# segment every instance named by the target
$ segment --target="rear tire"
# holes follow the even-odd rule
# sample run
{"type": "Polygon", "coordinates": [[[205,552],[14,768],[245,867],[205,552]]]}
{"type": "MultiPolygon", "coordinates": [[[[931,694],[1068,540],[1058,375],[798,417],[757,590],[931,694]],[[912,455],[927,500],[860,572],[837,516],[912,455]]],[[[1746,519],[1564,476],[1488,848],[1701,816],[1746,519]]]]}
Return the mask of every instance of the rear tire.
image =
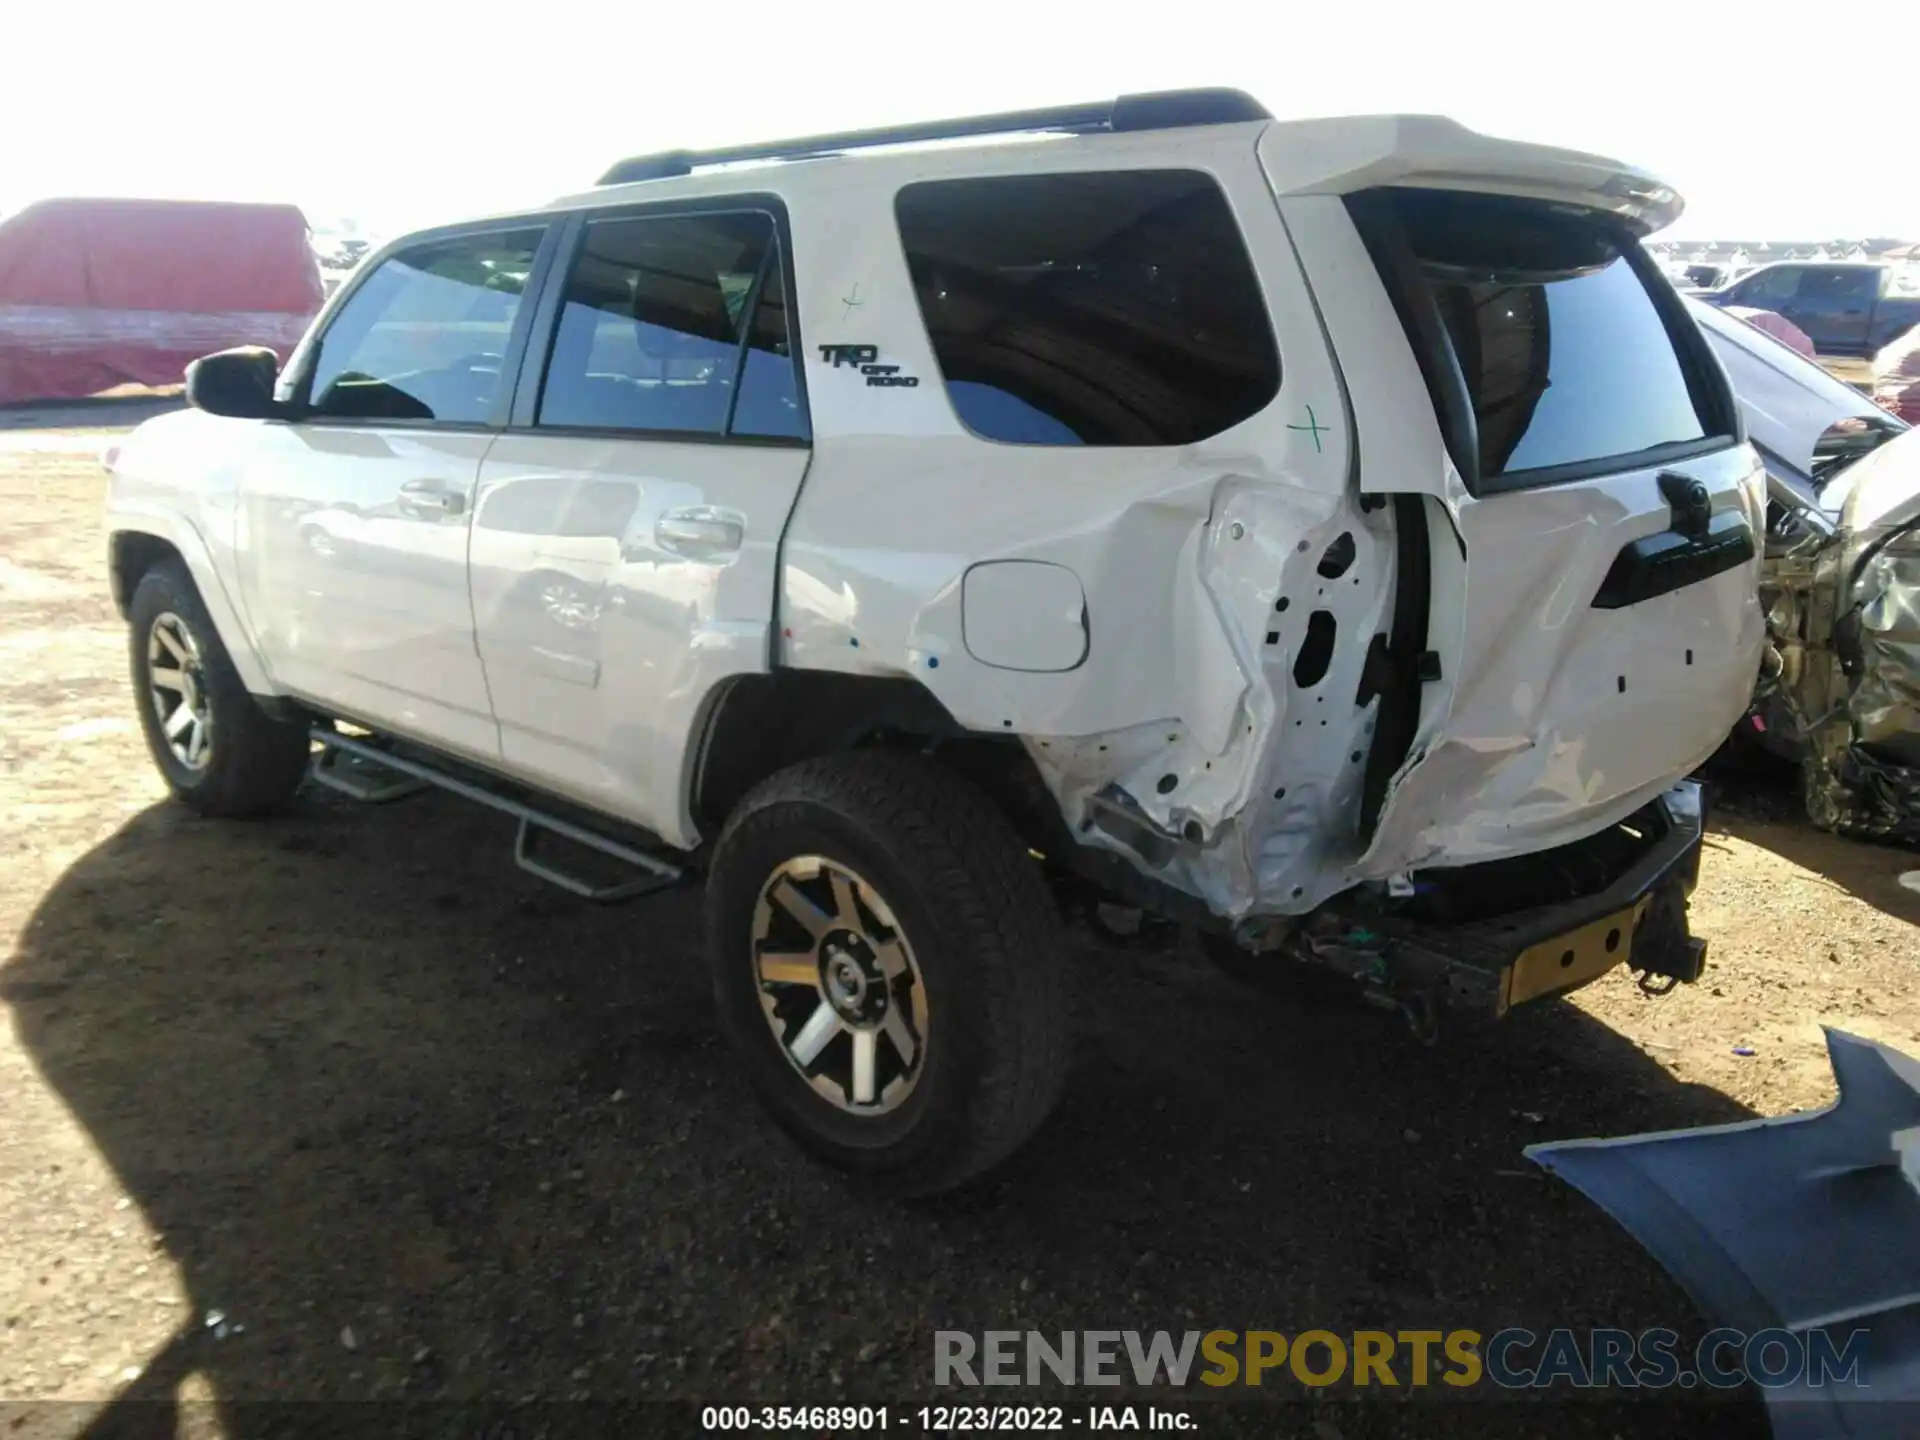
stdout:
{"type": "Polygon", "coordinates": [[[957,1187],[1005,1159],[1038,1129],[1061,1092],[1069,1051],[1061,929],[1038,866],[1003,814],[974,786],[924,757],[865,751],[802,762],[769,778],[740,802],[719,839],[708,877],[705,928],[720,1023],[771,1117],[807,1150],[835,1167],[895,1194],[925,1194],[957,1187]]]}
{"type": "Polygon", "coordinates": [[[174,796],[201,814],[212,817],[246,817],[279,807],[291,797],[305,776],[310,746],[306,725],[271,718],[244,687],[184,565],[166,559],[142,576],[129,605],[131,674],[141,725],[154,761],[174,796]]]}

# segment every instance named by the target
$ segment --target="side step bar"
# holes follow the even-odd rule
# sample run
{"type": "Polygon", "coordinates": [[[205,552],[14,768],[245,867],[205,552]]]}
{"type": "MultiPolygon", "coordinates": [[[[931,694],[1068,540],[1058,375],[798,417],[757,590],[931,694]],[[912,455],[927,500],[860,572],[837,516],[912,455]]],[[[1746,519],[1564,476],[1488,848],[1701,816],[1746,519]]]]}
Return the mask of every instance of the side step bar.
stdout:
{"type": "Polygon", "coordinates": [[[311,780],[364,803],[387,803],[435,786],[519,819],[514,861],[522,870],[585,899],[603,903],[623,900],[671,887],[683,879],[683,868],[546,812],[368,742],[344,736],[325,726],[314,726],[309,734],[318,748],[310,765],[311,780]],[[554,862],[536,855],[536,842],[544,832],[608,857],[640,872],[634,879],[603,885],[560,868],[554,862]]]}

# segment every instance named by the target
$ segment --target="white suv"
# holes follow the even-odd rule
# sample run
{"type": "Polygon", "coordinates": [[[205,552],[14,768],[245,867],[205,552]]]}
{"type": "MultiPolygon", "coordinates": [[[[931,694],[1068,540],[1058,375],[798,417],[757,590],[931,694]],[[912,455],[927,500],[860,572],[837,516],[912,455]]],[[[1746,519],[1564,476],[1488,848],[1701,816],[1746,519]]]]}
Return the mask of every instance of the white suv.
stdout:
{"type": "Polygon", "coordinates": [[[1041,1122],[1063,1078],[1068,1020],[1056,929],[1063,894],[1199,927],[1215,957],[1244,972],[1330,964],[1428,1029],[1443,998],[1495,1013],[1631,963],[1647,982],[1694,978],[1702,951],[1685,926],[1701,826],[1696,790],[1680,782],[1744,711],[1763,649],[1754,555],[1764,484],[1719,368],[1636,238],[1678,214],[1674,192],[1612,160],[1489,139],[1431,116],[1276,123],[1246,95],[1211,90],[620,163],[598,187],[538,210],[415,234],[366,259],[279,374],[265,351],[228,352],[196,362],[186,411],[144,424],[118,451],[109,507],[113,588],[132,625],[133,678],[155,759],[179,798],[209,814],[252,814],[285,800],[308,774],[370,799],[435,782],[519,815],[521,863],[582,893],[609,899],[703,871],[719,1015],[774,1115],[819,1155],[904,1190],[955,1184],[1007,1154],[1041,1122]]]}

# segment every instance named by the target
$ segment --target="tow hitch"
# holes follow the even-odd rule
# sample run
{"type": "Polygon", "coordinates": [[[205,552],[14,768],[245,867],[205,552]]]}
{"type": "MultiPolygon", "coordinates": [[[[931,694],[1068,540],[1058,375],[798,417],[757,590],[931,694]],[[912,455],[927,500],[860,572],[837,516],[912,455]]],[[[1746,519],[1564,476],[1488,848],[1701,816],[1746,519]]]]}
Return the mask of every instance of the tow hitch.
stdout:
{"type": "Polygon", "coordinates": [[[1243,922],[1237,937],[1243,949],[1262,953],[1275,970],[1304,964],[1350,977],[1368,1002],[1399,1014],[1415,1038],[1429,1044],[1437,1037],[1443,1011],[1454,1021],[1499,1018],[1518,1005],[1571,991],[1624,964],[1655,995],[1698,980],[1705,966],[1706,942],[1688,933],[1687,904],[1697,871],[1703,820],[1698,786],[1677,786],[1618,826],[1549,857],[1527,857],[1544,903],[1515,913],[1505,901],[1528,877],[1495,865],[1417,878],[1413,887],[1351,891],[1300,922],[1243,922]]]}

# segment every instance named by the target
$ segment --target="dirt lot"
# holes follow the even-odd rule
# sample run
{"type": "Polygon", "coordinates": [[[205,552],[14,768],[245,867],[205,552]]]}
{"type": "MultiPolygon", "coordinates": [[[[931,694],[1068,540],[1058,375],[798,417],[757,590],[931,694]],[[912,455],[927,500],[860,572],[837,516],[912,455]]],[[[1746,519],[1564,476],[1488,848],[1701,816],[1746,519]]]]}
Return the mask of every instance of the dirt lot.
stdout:
{"type": "MultiPolygon", "coordinates": [[[[1516,1017],[1487,1044],[1413,1048],[1373,1012],[1252,997],[1181,955],[1076,951],[1079,1041],[1068,1101],[1015,1171],[982,1192],[917,1207],[868,1204],[801,1162],[762,1124],[711,1031],[691,893],[618,909],[587,908],[517,873],[506,821],[442,798],[381,810],[307,797],[290,816],[249,826],[198,822],[164,802],[132,717],[121,632],[103,581],[96,433],[0,429],[0,806],[7,816],[0,913],[12,954],[0,971],[0,1400],[70,1400],[16,1412],[27,1429],[100,1434],[136,1400],[200,1399],[182,1423],[197,1434],[276,1433],[247,1400],[687,1397],[702,1401],[929,1400],[934,1328],[1307,1328],[1701,1324],[1682,1295],[1608,1219],[1519,1158],[1530,1141],[1717,1122],[1814,1106],[1831,1096],[1818,1027],[1826,1022],[1920,1049],[1920,899],[1895,883],[1913,855],[1831,841],[1798,824],[1779,793],[1721,810],[1694,913],[1716,959],[1702,985],[1655,1002],[1622,977],[1516,1017]]],[[[1488,1432],[1488,1407],[1470,1401],[1360,1404],[1347,1390],[1239,1427],[1327,1436],[1488,1432]]],[[[1501,1405],[1533,1434],[1689,1432],[1664,1405],[1501,1405]]],[[[1758,1403],[1740,1396],[1706,1417],[1719,1435],[1764,1434],[1758,1403]]]]}

